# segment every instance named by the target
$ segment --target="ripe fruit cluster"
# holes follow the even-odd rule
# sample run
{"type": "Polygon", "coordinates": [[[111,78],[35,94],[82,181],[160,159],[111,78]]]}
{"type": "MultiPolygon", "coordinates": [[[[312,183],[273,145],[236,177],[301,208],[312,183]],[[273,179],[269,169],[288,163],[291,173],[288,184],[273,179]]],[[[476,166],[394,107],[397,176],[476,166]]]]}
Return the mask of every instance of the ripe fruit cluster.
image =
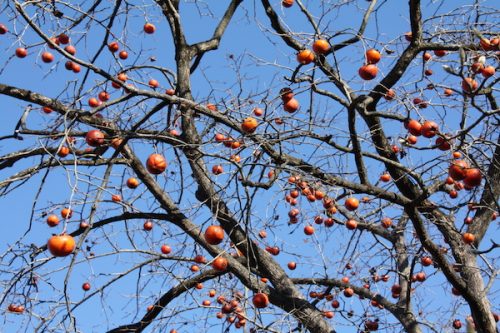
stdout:
{"type": "Polygon", "coordinates": [[[319,39],[314,42],[312,46],[312,50],[308,49],[304,49],[298,52],[297,56],[297,60],[300,64],[304,65],[308,65],[316,60],[316,55],[325,55],[329,52],[331,48],[329,42],[323,39],[319,39]]]}
{"type": "MultiPolygon", "coordinates": [[[[406,140],[409,145],[416,144],[418,136],[423,136],[427,138],[432,138],[439,134],[439,126],[436,122],[432,121],[426,120],[423,124],[418,121],[414,119],[410,119],[405,121],[404,125],[410,134],[406,140]]],[[[445,150],[449,149],[449,141],[443,137],[439,137],[436,141],[436,144],[440,150],[445,150]]]]}
{"type": "Polygon", "coordinates": [[[378,72],[378,67],[375,65],[380,61],[381,57],[380,53],[376,50],[374,49],[370,49],[366,51],[365,56],[366,60],[366,64],[360,67],[358,71],[359,76],[364,80],[371,80],[373,79],[377,76],[378,72]]]}
{"type": "Polygon", "coordinates": [[[280,95],[283,102],[283,107],[286,112],[291,113],[292,113],[298,110],[300,105],[298,101],[294,98],[294,95],[291,89],[287,87],[280,89],[280,95]]]}
{"type": "Polygon", "coordinates": [[[8,311],[14,313],[23,313],[25,309],[25,307],[21,305],[10,304],[8,307],[8,311]]]}
{"type": "MultiPolygon", "coordinates": [[[[243,328],[246,324],[246,317],[243,309],[240,304],[240,300],[243,298],[243,294],[239,292],[234,292],[234,298],[230,300],[221,295],[216,298],[217,303],[221,305],[220,311],[215,315],[219,319],[223,319],[228,314],[227,320],[230,324],[234,324],[235,328],[243,328]]],[[[215,296],[215,290],[212,296],[210,293],[210,298],[215,296]]]]}

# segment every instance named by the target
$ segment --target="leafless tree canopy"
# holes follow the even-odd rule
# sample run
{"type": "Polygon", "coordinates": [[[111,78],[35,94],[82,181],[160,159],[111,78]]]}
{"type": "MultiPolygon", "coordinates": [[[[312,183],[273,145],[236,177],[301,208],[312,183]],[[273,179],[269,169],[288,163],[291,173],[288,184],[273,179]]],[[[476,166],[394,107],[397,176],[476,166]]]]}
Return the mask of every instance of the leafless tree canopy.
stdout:
{"type": "Polygon", "coordinates": [[[6,332],[178,332],[232,331],[257,332],[449,332],[467,328],[468,332],[497,332],[499,294],[498,221],[500,186],[500,143],[498,93],[500,49],[500,12],[497,1],[257,0],[180,1],[82,0],[7,0],[0,3],[0,96],[1,105],[0,160],[0,197],[3,214],[20,218],[4,222],[0,260],[0,304],[6,332]],[[14,213],[12,204],[22,204],[22,212],[14,213]]]}

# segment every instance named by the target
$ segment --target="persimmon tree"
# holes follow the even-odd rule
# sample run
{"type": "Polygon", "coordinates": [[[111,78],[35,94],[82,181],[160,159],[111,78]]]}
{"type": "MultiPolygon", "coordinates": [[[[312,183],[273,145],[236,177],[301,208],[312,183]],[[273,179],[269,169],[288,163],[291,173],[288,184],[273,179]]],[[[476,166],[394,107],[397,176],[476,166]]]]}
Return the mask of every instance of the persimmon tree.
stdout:
{"type": "Polygon", "coordinates": [[[497,333],[498,309],[498,200],[500,192],[500,143],[497,71],[500,57],[499,10],[493,1],[257,1],[229,0],[211,2],[168,0],[144,1],[7,1],[0,8],[2,131],[0,165],[0,193],[5,216],[1,252],[0,302],[8,331],[60,332],[225,331],[240,329],[250,332],[338,332],[381,331],[434,332],[460,330],[497,333]]]}

